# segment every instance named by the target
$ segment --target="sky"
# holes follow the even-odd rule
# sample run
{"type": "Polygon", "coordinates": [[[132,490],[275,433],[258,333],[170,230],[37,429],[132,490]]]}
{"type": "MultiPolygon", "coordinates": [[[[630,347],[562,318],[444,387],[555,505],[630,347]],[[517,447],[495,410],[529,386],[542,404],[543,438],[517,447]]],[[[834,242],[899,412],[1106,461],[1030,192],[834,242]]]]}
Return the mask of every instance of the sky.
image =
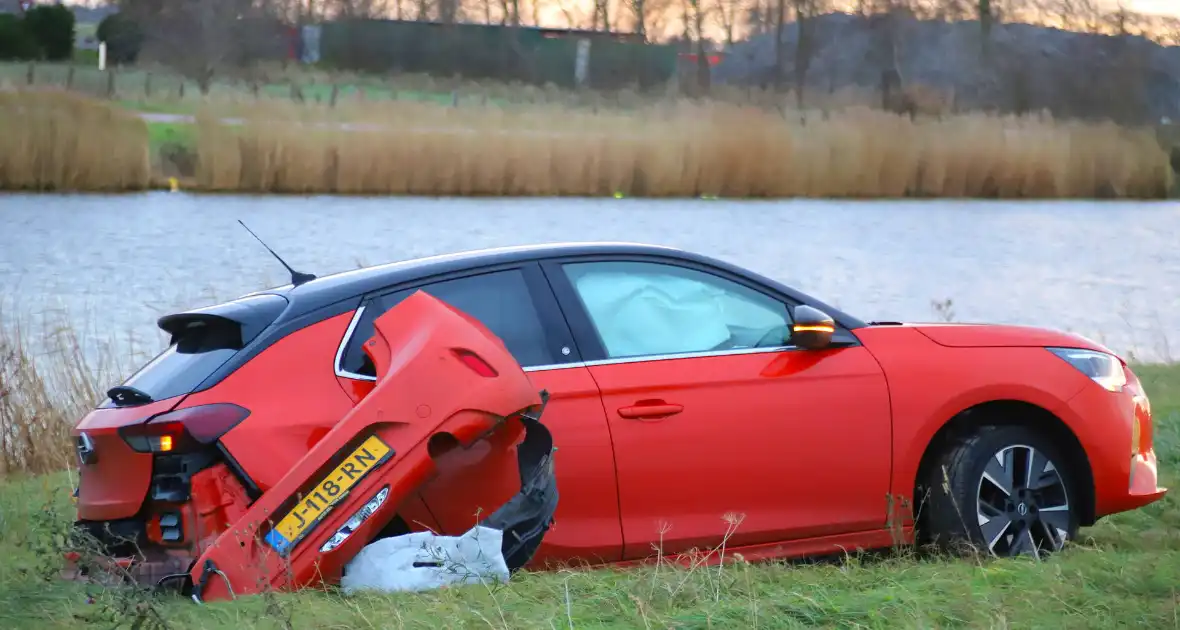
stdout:
{"type": "Polygon", "coordinates": [[[1144,13],[1153,13],[1161,15],[1180,16],[1180,0],[1131,0],[1128,4],[1129,8],[1134,11],[1144,13]]]}

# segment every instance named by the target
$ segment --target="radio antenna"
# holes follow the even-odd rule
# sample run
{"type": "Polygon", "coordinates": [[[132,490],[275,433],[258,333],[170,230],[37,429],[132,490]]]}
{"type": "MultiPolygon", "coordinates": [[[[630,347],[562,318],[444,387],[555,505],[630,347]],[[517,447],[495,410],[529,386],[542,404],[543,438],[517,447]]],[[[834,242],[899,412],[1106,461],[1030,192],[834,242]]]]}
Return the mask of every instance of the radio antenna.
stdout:
{"type": "Polygon", "coordinates": [[[242,220],[238,219],[238,222],[277,260],[287,269],[291,276],[291,282],[293,286],[297,287],[306,282],[316,279],[316,275],[296,271],[291,267],[272,249],[245,224],[242,220]]]}

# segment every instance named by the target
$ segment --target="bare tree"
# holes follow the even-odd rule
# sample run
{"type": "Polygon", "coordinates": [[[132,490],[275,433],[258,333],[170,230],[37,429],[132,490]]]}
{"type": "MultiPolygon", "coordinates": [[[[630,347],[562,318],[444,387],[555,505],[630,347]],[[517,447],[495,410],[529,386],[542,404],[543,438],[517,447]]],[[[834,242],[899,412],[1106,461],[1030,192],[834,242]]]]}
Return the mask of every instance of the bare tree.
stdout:
{"type": "Polygon", "coordinates": [[[119,7],[139,22],[147,36],[144,45],[144,53],[170,66],[196,82],[202,94],[207,94],[217,73],[226,68],[241,65],[253,57],[265,56],[268,47],[282,46],[278,19],[264,12],[265,5],[244,0],[124,0],[119,7]]]}
{"type": "Polygon", "coordinates": [[[776,4],[773,18],[775,37],[775,49],[774,86],[776,90],[781,92],[785,85],[785,45],[784,38],[785,22],[787,15],[787,0],[775,0],[776,4]]]}
{"type": "Polygon", "coordinates": [[[746,0],[711,0],[712,8],[712,15],[724,33],[725,46],[728,50],[734,43],[734,31],[742,13],[747,4],[746,0]]]}
{"type": "MultiPolygon", "coordinates": [[[[564,17],[567,23],[567,27],[571,29],[580,28],[583,23],[583,17],[581,9],[577,6],[581,3],[577,0],[555,0],[556,5],[564,17]]],[[[486,3],[490,0],[484,0],[486,3]]]]}
{"type": "Polygon", "coordinates": [[[816,50],[816,19],[826,6],[823,0],[792,0],[798,32],[797,36],[794,63],[794,78],[797,106],[802,109],[804,101],[804,97],[807,75],[816,50]]]}
{"type": "Polygon", "coordinates": [[[1095,0],[1050,0],[1046,9],[1049,14],[1056,15],[1064,28],[1083,30],[1084,32],[1097,33],[1101,31],[1101,13],[1095,0]]]}
{"type": "Polygon", "coordinates": [[[935,0],[929,11],[930,17],[941,20],[950,21],[955,21],[964,20],[973,15],[972,0],[935,0]]]}
{"type": "Polygon", "coordinates": [[[745,6],[742,16],[742,20],[746,29],[752,36],[761,35],[771,32],[774,24],[773,8],[776,0],[750,0],[745,6]]]}
{"type": "Polygon", "coordinates": [[[519,26],[521,24],[520,17],[520,0],[500,0],[501,6],[501,25],[519,26]]]}
{"type": "Polygon", "coordinates": [[[696,86],[703,93],[707,93],[710,88],[711,78],[711,71],[705,46],[706,39],[704,29],[711,7],[706,4],[706,0],[682,0],[683,14],[685,22],[685,33],[688,39],[694,43],[694,50],[696,57],[696,86]]]}
{"type": "MultiPolygon", "coordinates": [[[[650,36],[654,32],[658,32],[667,13],[671,6],[670,0],[622,0],[622,4],[630,20],[632,31],[644,37],[645,41],[654,41],[655,37],[650,36]]],[[[598,5],[596,0],[596,11],[598,5]]]]}
{"type": "Polygon", "coordinates": [[[597,30],[610,31],[612,26],[610,0],[593,0],[594,6],[592,30],[597,30]]]}
{"type": "Polygon", "coordinates": [[[368,19],[385,16],[388,8],[386,0],[324,0],[327,9],[337,17],[351,19],[368,19]]]}

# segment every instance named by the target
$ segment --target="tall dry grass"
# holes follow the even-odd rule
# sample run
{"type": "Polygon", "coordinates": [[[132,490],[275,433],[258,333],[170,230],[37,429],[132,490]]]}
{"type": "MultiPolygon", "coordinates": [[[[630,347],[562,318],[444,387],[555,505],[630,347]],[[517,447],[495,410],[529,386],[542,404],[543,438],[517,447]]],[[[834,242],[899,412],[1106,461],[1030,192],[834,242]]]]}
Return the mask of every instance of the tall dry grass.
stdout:
{"type": "Polygon", "coordinates": [[[16,473],[43,473],[71,467],[75,460],[70,431],[73,425],[100,400],[107,374],[105,367],[89,360],[75,331],[67,326],[47,327],[38,334],[5,311],[0,310],[0,476],[16,473]],[[31,341],[35,336],[38,348],[34,349],[31,341]]]}
{"type": "Polygon", "coordinates": [[[975,114],[914,118],[861,107],[822,114],[787,113],[727,104],[676,103],[621,110],[584,111],[546,106],[509,108],[453,108],[411,103],[355,104],[333,108],[276,103],[258,107],[239,124],[223,125],[213,110],[199,116],[196,187],[203,190],[292,193],[532,196],[599,196],[622,192],[634,196],[813,197],[1158,198],[1166,196],[1174,180],[1167,156],[1150,130],[1125,129],[1112,124],[1058,121],[1046,116],[1002,117],[975,114]]]}
{"type": "MultiPolygon", "coordinates": [[[[910,117],[853,105],[819,114],[729,102],[645,101],[627,107],[575,108],[556,104],[456,107],[407,102],[347,102],[335,107],[259,98],[246,108],[209,105],[198,115],[192,190],[221,192],[529,196],[603,196],[621,192],[632,196],[761,198],[806,197],[1161,198],[1175,183],[1168,155],[1150,130],[1129,129],[1110,124],[1054,120],[1046,116],[1004,117],[975,114],[910,117]],[[226,113],[245,119],[224,125],[226,113]]],[[[146,188],[152,177],[147,126],[134,113],[66,92],[0,91],[0,189],[107,191],[146,188]]]]}
{"type": "Polygon", "coordinates": [[[105,102],[58,90],[0,90],[0,190],[118,191],[144,189],[149,185],[151,173],[148,132],[145,122],[134,114],[105,102]]]}

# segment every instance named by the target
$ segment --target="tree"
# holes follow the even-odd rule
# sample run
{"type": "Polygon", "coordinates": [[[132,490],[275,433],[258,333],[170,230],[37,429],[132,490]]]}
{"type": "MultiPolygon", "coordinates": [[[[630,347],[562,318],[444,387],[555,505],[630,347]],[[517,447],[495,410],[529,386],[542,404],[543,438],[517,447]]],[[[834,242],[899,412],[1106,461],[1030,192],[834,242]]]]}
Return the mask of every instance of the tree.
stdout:
{"type": "Polygon", "coordinates": [[[126,64],[135,63],[144,42],[144,34],[138,23],[131,17],[123,13],[113,13],[104,18],[98,25],[96,34],[99,41],[106,43],[108,59],[114,64],[126,64]]]}
{"type": "Polygon", "coordinates": [[[228,67],[241,66],[259,58],[285,55],[282,23],[274,13],[276,9],[266,3],[253,0],[123,0],[121,10],[141,25],[145,36],[143,53],[170,66],[196,82],[202,94],[208,93],[215,75],[228,67]]]}
{"type": "Polygon", "coordinates": [[[670,0],[623,0],[623,5],[631,19],[632,31],[644,37],[645,41],[652,41],[653,38],[649,36],[653,29],[657,28],[670,7],[670,0]]]}
{"type": "Polygon", "coordinates": [[[1064,28],[1081,30],[1085,32],[1096,33],[1101,30],[1100,20],[1101,14],[1094,0],[1048,0],[1049,4],[1047,8],[1050,13],[1056,15],[1064,28]]]}
{"type": "Polygon", "coordinates": [[[42,58],[52,61],[60,61],[69,60],[73,54],[75,35],[75,17],[72,10],[61,4],[53,5],[38,5],[25,11],[23,19],[26,32],[35,40],[42,58]]]}
{"type": "Polygon", "coordinates": [[[978,18],[980,23],[981,35],[981,51],[986,58],[990,52],[990,36],[994,15],[992,7],[991,0],[978,0],[978,18]]]}
{"type": "Polygon", "coordinates": [[[798,32],[796,40],[796,46],[794,64],[794,74],[797,105],[802,110],[807,75],[816,50],[816,28],[815,18],[819,16],[823,8],[822,0],[792,0],[798,32]]]}
{"type": "Polygon", "coordinates": [[[727,49],[733,46],[734,42],[734,32],[739,18],[746,3],[745,0],[712,0],[712,14],[723,31],[725,38],[725,44],[727,49]]]}
{"type": "Polygon", "coordinates": [[[0,14],[0,60],[24,60],[35,59],[39,54],[37,42],[28,31],[24,22],[19,16],[8,14],[0,14]]]}

